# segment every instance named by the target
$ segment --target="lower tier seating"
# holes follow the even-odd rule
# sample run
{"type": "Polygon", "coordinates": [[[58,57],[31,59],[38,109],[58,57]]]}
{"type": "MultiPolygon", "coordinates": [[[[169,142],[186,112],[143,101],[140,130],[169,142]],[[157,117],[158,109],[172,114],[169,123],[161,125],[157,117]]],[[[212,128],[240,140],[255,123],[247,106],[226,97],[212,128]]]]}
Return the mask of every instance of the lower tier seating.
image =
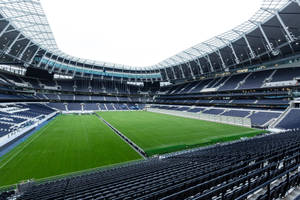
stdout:
{"type": "Polygon", "coordinates": [[[300,175],[298,168],[300,165],[300,132],[285,132],[285,133],[262,136],[234,143],[214,146],[202,149],[178,153],[162,157],[158,157],[116,168],[105,170],[98,170],[82,175],[64,178],[41,183],[34,185],[18,197],[19,200],[52,199],[124,199],[162,199],[167,200],[176,199],[203,200],[214,199],[219,200],[223,199],[228,200],[234,199],[238,200],[250,198],[255,199],[274,199],[283,197],[289,189],[300,184],[300,175]],[[262,189],[267,187],[270,189],[262,189]]]}
{"type": "Polygon", "coordinates": [[[48,115],[54,112],[55,111],[51,108],[45,105],[36,103],[17,103],[13,104],[9,103],[10,104],[0,104],[0,137],[2,137],[8,134],[21,129],[34,123],[34,120],[38,120],[43,118],[48,115]]]}
{"type": "Polygon", "coordinates": [[[251,119],[251,122],[253,126],[259,126],[261,127],[268,123],[272,120],[277,118],[281,115],[283,111],[277,110],[271,110],[249,109],[245,109],[229,108],[207,107],[200,107],[190,106],[192,107],[185,106],[181,107],[183,106],[155,105],[150,106],[153,108],[171,110],[183,111],[187,112],[200,113],[206,114],[219,115],[235,117],[246,117],[251,119]]]}
{"type": "Polygon", "coordinates": [[[278,123],[276,127],[278,128],[289,129],[293,129],[300,128],[300,109],[296,109],[296,108],[288,111],[288,112],[282,120],[278,123]]]}

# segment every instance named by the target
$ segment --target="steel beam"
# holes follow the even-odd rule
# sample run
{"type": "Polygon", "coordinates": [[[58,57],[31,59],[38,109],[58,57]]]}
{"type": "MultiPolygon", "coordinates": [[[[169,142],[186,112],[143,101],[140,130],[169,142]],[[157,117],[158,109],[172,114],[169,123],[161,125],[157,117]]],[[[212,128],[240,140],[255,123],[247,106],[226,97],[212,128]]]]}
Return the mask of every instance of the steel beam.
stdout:
{"type": "Polygon", "coordinates": [[[280,16],[278,11],[276,11],[275,14],[277,18],[284,30],[286,34],[287,41],[290,43],[295,41],[295,37],[294,36],[288,29],[288,28],[285,24],[280,16]]]}
{"type": "Polygon", "coordinates": [[[48,52],[49,51],[45,51],[45,52],[42,57],[40,61],[37,66],[39,69],[42,63],[42,61],[48,52]]]}
{"type": "Polygon", "coordinates": [[[197,50],[195,51],[199,51],[197,52],[202,55],[208,62],[209,63],[211,72],[214,72],[214,69],[211,62],[210,58],[207,53],[208,52],[205,52],[197,48],[192,47],[192,49],[197,50]],[[206,53],[206,55],[203,54],[206,53]]]}
{"type": "Polygon", "coordinates": [[[47,70],[48,70],[48,66],[51,61],[52,58],[54,54],[52,53],[50,57],[45,65],[44,69],[47,70]]]}
{"type": "Polygon", "coordinates": [[[233,47],[232,43],[231,42],[231,41],[225,39],[220,37],[215,37],[218,39],[225,44],[225,45],[230,47],[235,58],[236,65],[237,64],[239,64],[240,63],[239,58],[238,58],[234,48],[233,47]],[[228,43],[226,43],[227,40],[228,43]]]}
{"type": "Polygon", "coordinates": [[[159,69],[159,65],[162,66],[161,67],[165,72],[167,80],[170,81],[170,79],[167,72],[167,68],[163,66],[160,64],[159,64],[158,66],[159,69]]]}
{"type": "Polygon", "coordinates": [[[198,66],[200,73],[203,74],[203,71],[199,58],[196,57],[199,57],[195,55],[188,52],[184,51],[184,53],[188,54],[188,56],[189,54],[193,61],[194,60],[198,66]],[[193,57],[192,56],[195,56],[196,58],[196,59],[193,57]]]}
{"type": "Polygon", "coordinates": [[[196,62],[200,70],[200,73],[203,74],[204,72],[203,73],[203,68],[202,67],[199,59],[197,57],[196,62]]]}
{"type": "Polygon", "coordinates": [[[217,52],[218,55],[221,61],[223,69],[225,70],[226,69],[226,65],[220,52],[219,48],[216,47],[216,46],[206,43],[202,43],[209,47],[212,51],[216,51],[212,48],[216,48],[217,52]]]}
{"type": "MultiPolygon", "coordinates": [[[[29,64],[32,64],[35,57],[41,48],[39,46],[33,55],[29,62],[31,63],[29,64]]],[[[25,50],[23,54],[26,52],[25,50]]]]}
{"type": "Polygon", "coordinates": [[[19,34],[17,36],[9,46],[9,47],[5,49],[5,52],[8,53],[12,50],[11,49],[17,41],[20,36],[21,36],[21,32],[19,32],[19,34]]]}
{"type": "Polygon", "coordinates": [[[300,7],[300,0],[292,0],[299,5],[300,7]]]}
{"type": "Polygon", "coordinates": [[[174,68],[168,61],[163,61],[167,63],[167,67],[168,65],[170,67],[172,72],[173,72],[174,78],[174,79],[178,79],[177,78],[174,68]]]}
{"type": "Polygon", "coordinates": [[[20,58],[20,61],[22,59],[23,55],[26,51],[30,45],[31,43],[30,39],[27,44],[23,50],[18,57],[20,58]]]}
{"type": "Polygon", "coordinates": [[[30,15],[26,14],[28,15],[19,15],[11,17],[5,17],[0,19],[0,21],[6,21],[4,20],[8,21],[12,19],[15,19],[23,17],[32,16],[30,15]]]}
{"type": "MultiPolygon", "coordinates": [[[[184,72],[183,69],[182,64],[178,64],[180,65],[179,69],[180,67],[181,73],[183,78],[185,78],[184,72]]],[[[174,63],[176,67],[177,60],[175,60],[175,59],[171,57],[170,59],[174,62],[174,63]]]]}
{"type": "Polygon", "coordinates": [[[267,43],[267,49],[272,52],[274,51],[274,46],[273,45],[269,40],[265,32],[262,27],[261,23],[253,23],[256,24],[258,26],[264,38],[267,43]]]}
{"type": "Polygon", "coordinates": [[[194,76],[194,75],[193,71],[189,62],[190,61],[186,59],[181,56],[177,55],[177,57],[181,58],[186,64],[187,62],[187,65],[191,72],[192,76],[193,78],[194,76]]]}
{"type": "Polygon", "coordinates": [[[252,48],[247,37],[245,33],[240,31],[235,30],[231,30],[234,32],[242,36],[245,41],[250,52],[250,56],[253,60],[256,56],[255,53],[252,48]]]}
{"type": "Polygon", "coordinates": [[[245,41],[250,52],[250,56],[253,60],[256,56],[255,53],[250,45],[250,44],[247,38],[246,34],[243,34],[243,37],[245,41]]]}
{"type": "Polygon", "coordinates": [[[268,8],[266,9],[261,9],[263,10],[270,13],[271,14],[275,15],[283,29],[284,29],[286,35],[285,36],[288,42],[290,43],[294,41],[295,41],[295,37],[294,36],[288,29],[289,29],[283,21],[280,15],[278,10],[276,9],[272,9],[268,8]]]}
{"type": "Polygon", "coordinates": [[[6,33],[6,32],[10,25],[10,23],[8,23],[5,27],[0,33],[0,36],[1,38],[3,34],[6,33]]]}
{"type": "Polygon", "coordinates": [[[57,56],[57,58],[54,62],[51,69],[50,73],[52,73],[58,60],[59,56],[57,56]]]}

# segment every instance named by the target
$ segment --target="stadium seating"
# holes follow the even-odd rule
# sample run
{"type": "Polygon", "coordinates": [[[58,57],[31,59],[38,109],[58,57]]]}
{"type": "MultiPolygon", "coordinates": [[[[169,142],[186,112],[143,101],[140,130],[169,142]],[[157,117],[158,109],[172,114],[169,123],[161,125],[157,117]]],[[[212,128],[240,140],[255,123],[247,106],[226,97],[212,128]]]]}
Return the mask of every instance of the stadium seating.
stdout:
{"type": "MultiPolygon", "coordinates": [[[[20,200],[33,199],[200,199],[204,200],[211,199],[244,199],[248,196],[259,199],[267,199],[269,194],[273,198],[277,198],[284,195],[290,188],[300,184],[300,175],[297,170],[299,165],[300,151],[300,132],[285,132],[287,133],[275,134],[224,145],[218,145],[211,147],[178,154],[171,155],[160,158],[153,158],[148,160],[111,169],[105,170],[98,170],[85,174],[46,182],[34,185],[19,197],[20,200]],[[254,193],[258,190],[270,185],[270,190],[265,190],[261,193],[254,193]],[[281,178],[288,174],[290,175],[288,180],[281,178]],[[284,165],[279,164],[284,162],[284,165]]],[[[3,193],[2,197],[8,193],[3,193]]]]}
{"type": "Polygon", "coordinates": [[[300,109],[292,109],[288,111],[288,112],[282,120],[278,123],[276,127],[279,128],[287,129],[291,129],[300,128],[300,122],[299,124],[300,114],[300,109]]]}
{"type": "Polygon", "coordinates": [[[85,103],[84,106],[84,110],[88,111],[99,110],[98,104],[94,103],[85,103]]]}
{"type": "Polygon", "coordinates": [[[64,104],[62,103],[48,103],[48,106],[54,108],[58,110],[65,111],[66,111],[66,108],[64,104]]]}
{"type": "Polygon", "coordinates": [[[255,125],[261,126],[265,124],[271,120],[279,117],[280,115],[280,113],[270,112],[265,112],[261,111],[263,112],[257,112],[253,113],[251,116],[248,117],[250,118],[252,123],[255,125]]]}
{"type": "Polygon", "coordinates": [[[272,110],[260,109],[254,108],[256,109],[247,108],[247,110],[243,109],[225,108],[202,107],[181,107],[184,109],[182,109],[178,106],[168,106],[156,105],[152,105],[151,108],[173,110],[183,111],[190,112],[207,114],[218,115],[228,116],[235,117],[246,117],[251,119],[251,122],[253,126],[258,127],[264,127],[264,125],[271,121],[271,120],[276,119],[282,114],[282,111],[278,110],[272,110]]]}
{"type": "Polygon", "coordinates": [[[82,109],[81,104],[79,103],[68,103],[67,106],[69,111],[73,110],[74,111],[81,111],[82,109]]]}
{"type": "MultiPolygon", "coordinates": [[[[147,108],[158,109],[162,112],[207,120],[284,132],[277,134],[268,133],[249,138],[242,137],[237,141],[190,149],[198,144],[178,144],[184,151],[150,157],[144,160],[105,169],[97,169],[68,176],[56,177],[36,182],[21,193],[13,189],[7,190],[0,188],[0,199],[122,199],[207,200],[239,200],[252,199],[267,200],[284,198],[290,188],[300,185],[300,122],[300,85],[300,51],[299,0],[279,1],[264,0],[262,7],[251,19],[225,33],[183,51],[153,66],[138,69],[134,67],[73,57],[62,52],[57,46],[39,1],[34,0],[20,1],[1,0],[0,17],[0,139],[0,153],[11,141],[19,139],[19,133],[23,134],[33,127],[42,127],[44,121],[58,113],[81,113],[77,115],[82,118],[83,112],[90,116],[95,111],[113,111],[105,114],[121,114],[114,111],[134,111],[147,108]],[[5,144],[4,141],[13,136],[14,138],[5,144]]],[[[111,126],[110,126],[123,139],[127,137],[111,126]]],[[[218,140],[214,137],[212,141],[204,141],[206,146],[218,140]]],[[[181,118],[177,117],[176,126],[180,126],[181,118]]],[[[223,140],[240,137],[235,134],[223,140]]],[[[171,149],[180,149],[172,143],[171,149]]],[[[130,146],[134,142],[125,139],[130,146]]],[[[157,137],[159,141],[160,132],[156,131],[157,137]]],[[[19,162],[17,167],[25,167],[19,162]]],[[[36,171],[28,167],[27,171],[36,171]]],[[[78,160],[84,164],[86,160],[78,160]]],[[[213,134],[207,130],[207,135],[213,134]]],[[[48,163],[53,166],[58,163],[48,163]]]]}
{"type": "Polygon", "coordinates": [[[238,84],[249,74],[238,74],[240,75],[235,75],[230,77],[224,85],[219,88],[219,91],[229,90],[233,90],[238,87],[238,84]]]}
{"type": "Polygon", "coordinates": [[[0,137],[2,137],[14,131],[16,131],[30,125],[35,121],[33,120],[40,120],[44,118],[46,116],[54,112],[54,110],[46,105],[33,103],[28,103],[24,104],[18,103],[16,104],[4,104],[0,106],[0,137]]]}
{"type": "Polygon", "coordinates": [[[245,117],[249,115],[251,113],[248,111],[234,110],[228,110],[230,111],[226,111],[225,113],[221,114],[227,116],[240,117],[245,117]]]}

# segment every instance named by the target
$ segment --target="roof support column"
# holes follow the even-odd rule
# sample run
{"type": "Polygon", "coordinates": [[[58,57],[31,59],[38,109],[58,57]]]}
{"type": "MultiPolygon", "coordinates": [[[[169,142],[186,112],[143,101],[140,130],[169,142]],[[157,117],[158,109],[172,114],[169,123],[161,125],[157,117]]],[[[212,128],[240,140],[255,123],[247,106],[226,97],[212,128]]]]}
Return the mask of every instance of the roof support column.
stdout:
{"type": "Polygon", "coordinates": [[[45,52],[42,57],[40,61],[39,62],[38,66],[36,67],[40,68],[41,65],[43,60],[48,52],[49,51],[45,51],[45,52]]]}
{"type": "Polygon", "coordinates": [[[164,69],[166,76],[167,80],[170,81],[166,68],[164,66],[163,70],[164,69]]]}
{"type": "Polygon", "coordinates": [[[192,69],[190,62],[187,62],[187,64],[191,72],[192,77],[194,80],[195,76],[195,75],[192,69]]]}
{"type": "Polygon", "coordinates": [[[211,72],[214,72],[214,69],[212,65],[211,60],[208,54],[207,56],[206,54],[206,58],[209,63],[211,72]]]}
{"type": "Polygon", "coordinates": [[[214,69],[211,62],[210,58],[208,54],[205,56],[204,57],[204,53],[207,53],[197,48],[195,48],[191,47],[200,53],[208,62],[209,63],[211,72],[214,72],[214,69]]]}
{"type": "Polygon", "coordinates": [[[246,35],[247,34],[243,34],[243,37],[245,41],[250,52],[250,56],[253,60],[256,56],[252,48],[251,47],[246,35]]]}
{"type": "Polygon", "coordinates": [[[264,38],[267,43],[267,46],[268,50],[273,52],[274,50],[273,44],[271,43],[265,33],[265,32],[262,27],[261,23],[259,23],[257,24],[264,38]]]}
{"type": "Polygon", "coordinates": [[[230,47],[234,56],[236,64],[239,64],[240,63],[239,58],[238,58],[234,48],[233,47],[232,43],[230,42],[232,41],[226,40],[228,43],[228,45],[223,38],[217,37],[215,37],[224,43],[225,45],[230,47]]]}
{"type": "MultiPolygon", "coordinates": [[[[33,61],[38,52],[39,52],[40,48],[39,46],[37,49],[30,60],[30,63],[31,65],[33,61]]],[[[23,54],[26,52],[25,50],[23,54]]]]}
{"type": "Polygon", "coordinates": [[[222,67],[225,71],[226,66],[222,56],[219,49],[213,45],[207,43],[203,43],[210,48],[213,52],[216,51],[212,48],[216,48],[217,49],[217,53],[220,59],[222,64],[222,67]]]}
{"type": "Polygon", "coordinates": [[[61,65],[60,63],[60,69],[59,67],[58,73],[61,73],[62,69],[62,67],[61,67],[64,63],[66,58],[64,56],[62,63],[61,65]]]}
{"type": "Polygon", "coordinates": [[[5,27],[0,33],[0,37],[6,32],[10,25],[10,23],[8,23],[5,27]]]}
{"type": "MultiPolygon", "coordinates": [[[[188,64],[192,73],[193,78],[195,78],[195,74],[192,69],[190,62],[191,62],[196,59],[193,57],[197,57],[196,56],[188,52],[184,51],[183,52],[188,55],[191,59],[192,60],[188,61],[188,64]]],[[[196,62],[200,69],[200,72],[202,70],[200,66],[198,65],[197,60],[196,62]]]]}
{"type": "Polygon", "coordinates": [[[232,32],[233,31],[243,37],[250,52],[250,56],[253,60],[256,56],[255,53],[252,48],[246,35],[244,32],[235,30],[233,28],[232,32]]]}
{"type": "Polygon", "coordinates": [[[182,64],[180,64],[180,67],[183,79],[184,78],[186,78],[184,72],[182,64]]]}
{"type": "Polygon", "coordinates": [[[51,69],[50,72],[51,73],[52,73],[54,69],[59,57],[57,55],[57,58],[53,64],[51,69]]]}
{"type": "Polygon", "coordinates": [[[21,36],[21,32],[19,32],[19,34],[17,36],[9,46],[6,50],[5,48],[5,52],[8,53],[12,50],[11,49],[17,41],[20,36],[21,36]]]}
{"type": "Polygon", "coordinates": [[[178,79],[177,78],[173,65],[172,67],[171,64],[169,62],[165,61],[167,64],[168,65],[170,66],[172,73],[173,71],[174,79],[178,79]]]}
{"type": "MultiPolygon", "coordinates": [[[[95,68],[96,61],[94,61],[92,65],[92,68],[90,78],[91,82],[93,79],[93,74],[94,76],[93,72],[94,66],[95,68]]],[[[90,81],[90,86],[89,86],[91,89],[91,83],[90,81]]],[[[68,66],[70,62],[70,61],[69,59],[68,66]]]]}
{"type": "Polygon", "coordinates": [[[203,70],[199,59],[196,59],[196,62],[199,68],[201,74],[203,74],[203,70]]]}
{"type": "Polygon", "coordinates": [[[195,61],[198,66],[200,73],[203,74],[203,71],[199,58],[197,58],[197,56],[188,52],[184,51],[184,53],[188,54],[191,58],[191,59],[195,61]],[[195,56],[196,58],[197,59],[194,58],[195,56]]]}
{"type": "Polygon", "coordinates": [[[276,11],[275,14],[277,18],[284,30],[286,34],[287,35],[285,35],[288,42],[290,43],[296,40],[295,39],[295,38],[293,34],[289,31],[287,26],[285,24],[280,16],[278,11],[276,11]]]}
{"type": "Polygon", "coordinates": [[[192,77],[194,78],[194,73],[189,62],[190,61],[178,55],[177,56],[177,57],[181,58],[183,62],[186,62],[186,64],[190,70],[191,72],[192,77]]]}
{"type": "MultiPolygon", "coordinates": [[[[185,78],[184,72],[183,69],[182,64],[178,65],[181,67],[179,67],[181,71],[181,73],[183,78],[185,78]]],[[[177,62],[174,58],[170,58],[174,63],[175,65],[177,62]]]]}
{"type": "Polygon", "coordinates": [[[222,65],[222,66],[225,71],[226,66],[221,54],[219,49],[218,48],[217,52],[220,58],[222,65]]]}
{"type": "Polygon", "coordinates": [[[50,61],[52,58],[54,54],[51,54],[51,55],[46,64],[45,65],[44,69],[47,70],[48,68],[49,63],[53,61],[50,61]]]}
{"type": "Polygon", "coordinates": [[[32,41],[29,41],[26,46],[23,50],[18,57],[19,57],[20,61],[21,60],[28,47],[30,46],[31,42],[32,41]]]}

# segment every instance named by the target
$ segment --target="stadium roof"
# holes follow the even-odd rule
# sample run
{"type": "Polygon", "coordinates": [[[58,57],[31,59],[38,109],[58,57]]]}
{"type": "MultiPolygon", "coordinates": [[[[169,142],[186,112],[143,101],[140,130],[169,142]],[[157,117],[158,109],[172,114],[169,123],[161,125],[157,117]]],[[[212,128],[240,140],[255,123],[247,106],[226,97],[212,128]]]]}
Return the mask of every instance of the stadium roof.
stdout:
{"type": "MultiPolygon", "coordinates": [[[[44,49],[51,53],[79,62],[86,64],[120,68],[123,69],[137,69],[136,67],[104,62],[79,58],[68,55],[60,50],[57,46],[56,42],[42,7],[39,0],[0,0],[0,13],[15,27],[34,42],[44,49]]],[[[227,46],[233,49],[231,43],[241,38],[246,34],[258,28],[263,23],[272,18],[276,12],[284,8],[291,0],[263,0],[261,8],[247,21],[229,31],[198,44],[175,55],[162,61],[156,65],[152,66],[146,66],[140,69],[146,69],[163,68],[180,64],[196,59],[200,57],[204,57],[213,52],[217,52],[222,48],[227,46]]],[[[300,0],[292,0],[300,4],[300,0]]]]}

